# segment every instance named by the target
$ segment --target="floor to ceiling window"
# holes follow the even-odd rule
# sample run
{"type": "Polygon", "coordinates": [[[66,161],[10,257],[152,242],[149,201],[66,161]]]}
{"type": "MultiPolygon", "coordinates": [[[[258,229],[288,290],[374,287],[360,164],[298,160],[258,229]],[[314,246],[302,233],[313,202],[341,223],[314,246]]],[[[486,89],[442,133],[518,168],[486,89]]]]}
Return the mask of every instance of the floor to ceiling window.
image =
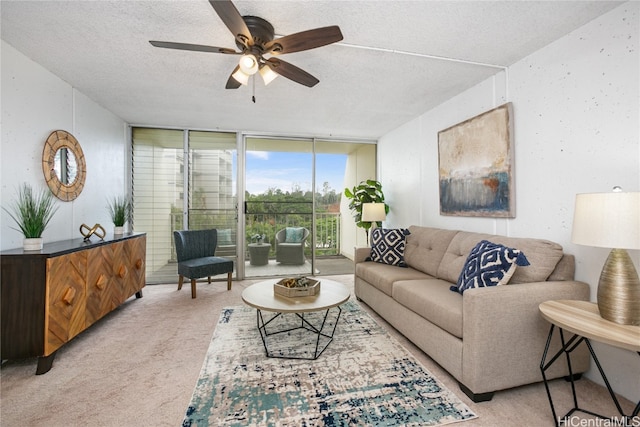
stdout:
{"type": "Polygon", "coordinates": [[[236,258],[237,208],[235,175],[237,167],[236,142],[235,133],[206,132],[143,128],[133,128],[132,133],[132,187],[135,230],[147,232],[147,283],[175,282],[177,275],[176,255],[173,234],[173,230],[215,228],[219,231],[217,255],[236,258]]]}
{"type": "Polygon", "coordinates": [[[136,231],[144,231],[147,235],[147,260],[146,271],[147,281],[152,283],[163,280],[165,275],[171,275],[171,280],[175,281],[177,266],[173,265],[174,271],[167,267],[175,255],[172,232],[182,220],[182,205],[184,181],[184,138],[182,130],[135,128],[132,131],[133,150],[132,163],[133,172],[132,181],[133,207],[133,226],[136,231]]]}
{"type": "Polygon", "coordinates": [[[375,177],[375,144],[296,138],[245,136],[239,140],[236,133],[144,128],[132,128],[132,184],[134,230],[147,232],[147,283],[171,283],[177,281],[177,263],[173,238],[173,230],[215,228],[219,231],[216,255],[235,260],[235,273],[238,278],[310,274],[347,274],[353,272],[353,265],[343,249],[353,247],[354,233],[351,214],[346,210],[341,195],[345,186],[351,187],[362,180],[375,177]]]}

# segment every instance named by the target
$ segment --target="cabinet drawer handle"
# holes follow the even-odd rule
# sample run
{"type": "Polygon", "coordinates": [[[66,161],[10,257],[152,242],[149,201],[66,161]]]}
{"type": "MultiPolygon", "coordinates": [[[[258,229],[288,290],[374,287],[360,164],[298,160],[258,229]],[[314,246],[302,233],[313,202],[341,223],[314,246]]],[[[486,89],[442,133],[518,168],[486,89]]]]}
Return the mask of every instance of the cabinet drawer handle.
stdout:
{"type": "Polygon", "coordinates": [[[100,274],[99,278],[97,280],[95,285],[98,289],[103,290],[105,286],[106,280],[105,276],[104,274],[100,274]]]}
{"type": "Polygon", "coordinates": [[[127,270],[126,266],[121,266],[118,272],[118,276],[121,278],[124,278],[127,274],[127,270]]]}
{"type": "Polygon", "coordinates": [[[70,305],[73,303],[74,296],[75,298],[76,290],[73,288],[68,288],[64,295],[62,299],[65,304],[70,305]]]}
{"type": "Polygon", "coordinates": [[[136,269],[140,270],[143,264],[143,263],[142,259],[139,259],[137,260],[135,265],[136,269]]]}

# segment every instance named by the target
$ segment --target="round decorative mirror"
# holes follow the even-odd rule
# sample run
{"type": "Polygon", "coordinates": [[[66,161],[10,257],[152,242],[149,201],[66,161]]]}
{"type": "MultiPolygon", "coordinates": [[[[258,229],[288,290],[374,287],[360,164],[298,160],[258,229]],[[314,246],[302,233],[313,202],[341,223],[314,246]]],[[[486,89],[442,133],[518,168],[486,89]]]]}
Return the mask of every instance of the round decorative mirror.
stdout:
{"type": "Polygon", "coordinates": [[[84,186],[86,175],[86,165],[83,152],[78,142],[74,136],[67,132],[62,130],[58,130],[51,133],[47,139],[44,147],[42,161],[43,172],[48,186],[55,196],[64,201],[71,201],[78,197],[84,186]]]}

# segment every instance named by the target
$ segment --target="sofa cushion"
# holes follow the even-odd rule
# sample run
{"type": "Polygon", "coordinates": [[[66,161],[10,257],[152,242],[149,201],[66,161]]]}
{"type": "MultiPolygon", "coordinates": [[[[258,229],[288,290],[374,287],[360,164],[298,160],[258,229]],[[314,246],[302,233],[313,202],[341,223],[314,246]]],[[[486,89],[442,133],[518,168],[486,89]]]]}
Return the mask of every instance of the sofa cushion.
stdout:
{"type": "Polygon", "coordinates": [[[398,302],[412,311],[428,320],[442,329],[457,337],[462,339],[463,323],[463,296],[449,290],[451,283],[437,279],[421,279],[419,280],[405,280],[396,282],[393,286],[393,298],[398,302]]]}
{"type": "Polygon", "coordinates": [[[560,244],[550,241],[542,239],[522,238],[513,238],[501,236],[497,236],[491,241],[518,249],[525,253],[530,264],[527,268],[517,268],[509,283],[511,284],[526,283],[543,281],[547,281],[564,255],[563,248],[560,244]]]}
{"type": "Polygon", "coordinates": [[[375,228],[372,232],[372,243],[370,260],[376,262],[396,266],[403,267],[407,266],[404,260],[405,242],[406,237],[410,232],[406,229],[387,229],[375,228]]]}
{"type": "Polygon", "coordinates": [[[529,263],[525,255],[518,249],[510,248],[500,244],[496,244],[486,240],[482,240],[472,249],[465,263],[456,285],[451,286],[451,290],[463,294],[467,289],[503,285],[507,284],[516,270],[517,266],[527,266],[529,263]]]}
{"type": "Polygon", "coordinates": [[[405,260],[408,266],[434,277],[437,277],[438,268],[447,249],[451,241],[459,231],[417,226],[410,226],[408,230],[412,233],[406,237],[405,260]]]}
{"type": "Polygon", "coordinates": [[[556,243],[540,239],[507,237],[487,234],[460,231],[453,238],[440,264],[436,277],[456,283],[472,248],[481,240],[487,240],[520,250],[525,253],[530,265],[526,268],[517,269],[510,280],[511,284],[546,281],[553,271],[563,255],[562,246],[556,243]]]}
{"type": "Polygon", "coordinates": [[[402,280],[420,279],[433,278],[426,274],[410,268],[401,268],[380,263],[368,261],[368,262],[357,263],[355,267],[355,276],[359,277],[390,297],[392,296],[392,288],[395,281],[402,280]]]}

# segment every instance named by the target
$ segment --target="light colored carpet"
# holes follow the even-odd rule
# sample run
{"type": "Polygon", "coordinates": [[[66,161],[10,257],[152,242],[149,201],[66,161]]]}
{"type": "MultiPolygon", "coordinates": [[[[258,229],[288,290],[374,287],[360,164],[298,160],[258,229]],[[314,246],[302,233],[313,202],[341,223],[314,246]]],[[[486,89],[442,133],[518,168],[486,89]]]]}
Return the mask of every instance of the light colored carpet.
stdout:
{"type": "MultiPolygon", "coordinates": [[[[198,283],[198,299],[192,299],[188,288],[178,292],[177,285],[155,285],[144,288],[144,298],[130,300],[59,350],[51,372],[44,375],[35,376],[36,360],[10,361],[0,370],[0,425],[8,427],[20,426],[41,427],[98,426],[118,427],[139,426],[180,426],[189,403],[222,308],[242,304],[241,293],[252,281],[234,282],[232,291],[227,291],[224,282],[198,283]]],[[[457,382],[427,356],[392,329],[387,330],[437,378],[473,410],[480,418],[461,423],[461,427],[521,425],[526,426],[553,426],[553,421],[544,387],[541,383],[498,392],[491,402],[473,403],[459,390],[457,382]]],[[[581,405],[598,413],[615,414],[616,410],[604,388],[586,379],[576,382],[581,405]]],[[[569,385],[562,380],[555,380],[551,386],[559,413],[565,413],[571,405],[569,385]]],[[[353,287],[353,275],[331,276],[331,278],[353,287]]],[[[630,414],[634,405],[623,398],[623,409],[630,414]]],[[[381,325],[387,325],[376,314],[371,315],[381,325]]]]}
{"type": "Polygon", "coordinates": [[[306,313],[303,319],[329,335],[335,327],[334,341],[329,342],[329,336],[318,336],[301,327],[301,320],[294,314],[275,316],[269,313],[262,313],[269,318],[267,343],[270,353],[280,357],[267,359],[262,341],[256,327],[256,310],[245,306],[223,308],[191,402],[182,426],[199,427],[219,425],[230,426],[364,426],[434,426],[476,418],[469,408],[434,377],[392,337],[352,300],[338,309],[334,307],[325,319],[324,312],[306,313]],[[289,357],[310,357],[314,354],[318,338],[322,349],[329,344],[317,360],[293,359],[289,357]]]}

